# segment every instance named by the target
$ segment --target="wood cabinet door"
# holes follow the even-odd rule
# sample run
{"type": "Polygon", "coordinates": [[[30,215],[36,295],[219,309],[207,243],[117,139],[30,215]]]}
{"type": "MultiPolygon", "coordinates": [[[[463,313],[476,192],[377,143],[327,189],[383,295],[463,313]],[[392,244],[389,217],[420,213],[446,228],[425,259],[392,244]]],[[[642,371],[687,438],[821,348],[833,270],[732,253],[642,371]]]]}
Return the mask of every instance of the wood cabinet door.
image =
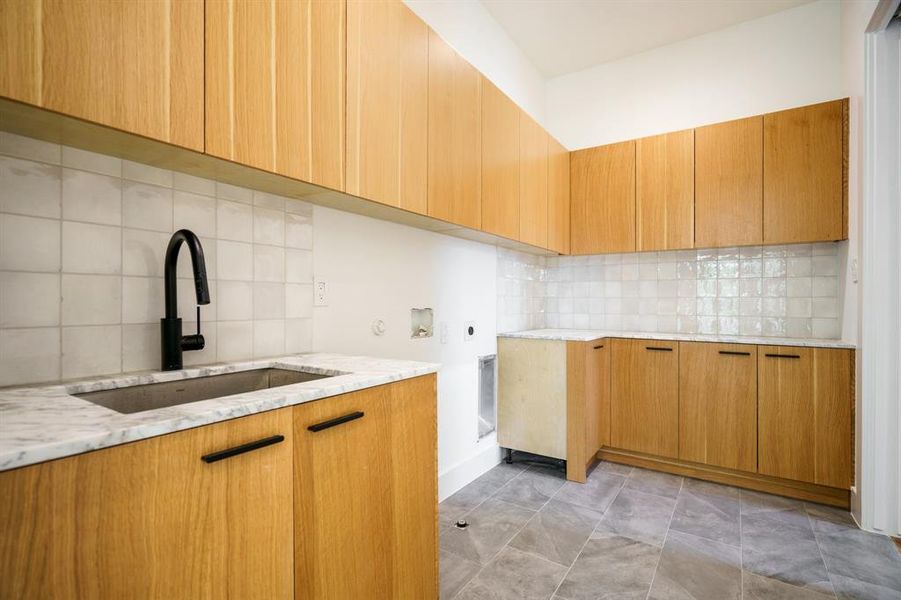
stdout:
{"type": "Polygon", "coordinates": [[[67,0],[4,0],[0,5],[0,52],[4,57],[4,66],[0,73],[0,95],[90,121],[203,152],[204,86],[204,5],[202,0],[177,0],[170,2],[74,2],[67,0]]]}
{"type": "Polygon", "coordinates": [[[695,245],[700,248],[751,245],[763,243],[763,117],[757,116],[698,128],[695,133],[695,245]]]}
{"type": "Polygon", "coordinates": [[[427,215],[428,69],[429,27],[399,0],[347,0],[347,92],[346,191],[351,194],[427,215]]]}
{"type": "Polygon", "coordinates": [[[0,596],[7,598],[247,598],[290,598],[293,591],[292,504],[292,433],[290,408],[254,415],[1,473],[0,478],[0,531],[0,596]],[[276,435],[284,436],[284,441],[207,464],[200,457],[276,435]]]}
{"type": "Polygon", "coordinates": [[[211,155],[338,190],[344,190],[345,58],[345,5],[343,0],[321,1],[263,2],[252,0],[217,1],[207,0],[205,26],[206,152],[211,155]]]}
{"type": "Polygon", "coordinates": [[[437,597],[437,508],[435,390],[435,376],[428,376],[389,385],[384,385],[294,407],[295,442],[295,598],[319,600],[353,598],[381,599],[437,597]]]}
{"type": "Polygon", "coordinates": [[[772,346],[759,346],[759,385],[758,415],[759,429],[759,473],[834,487],[847,488],[851,485],[851,393],[853,356],[849,350],[772,346]]]}
{"type": "Polygon", "coordinates": [[[595,462],[598,449],[609,444],[610,421],[609,388],[609,352],[606,348],[607,339],[587,342],[566,342],[566,442],[567,480],[585,482],[587,469],[595,462]]]}
{"type": "Polygon", "coordinates": [[[685,130],[639,139],[636,143],[636,160],[637,180],[636,185],[637,251],[685,249],[694,247],[694,130],[685,130]]]}
{"type": "Polygon", "coordinates": [[[520,165],[521,125],[520,108],[487,79],[482,76],[481,117],[482,128],[481,167],[481,230],[511,239],[518,239],[520,235],[521,184],[520,165]]]}
{"type": "Polygon", "coordinates": [[[433,217],[478,230],[481,225],[481,74],[458,54],[434,32],[429,32],[428,151],[428,214],[433,217]]]}
{"type": "Polygon", "coordinates": [[[571,250],[573,254],[589,254],[611,252],[632,252],[636,250],[635,229],[635,141],[629,141],[576,151],[570,154],[571,172],[571,250]]]}
{"type": "Polygon", "coordinates": [[[845,191],[844,162],[845,100],[838,100],[764,115],[763,243],[789,243],[838,240],[848,237],[844,231],[845,191]]]}
{"type": "Polygon", "coordinates": [[[679,379],[679,459],[750,472],[757,472],[757,347],[752,345],[700,343],[682,342],[680,346],[679,379]]]}
{"type": "Polygon", "coordinates": [[[520,181],[520,206],[519,241],[543,248],[547,247],[548,235],[548,135],[543,128],[523,111],[518,109],[520,117],[519,175],[520,181]]]}
{"type": "Polygon", "coordinates": [[[553,138],[549,137],[548,148],[548,248],[561,254],[569,254],[570,250],[570,155],[569,151],[553,138]]]}
{"type": "Polygon", "coordinates": [[[678,458],[679,419],[679,343],[653,340],[637,340],[615,339],[611,341],[611,438],[613,447],[666,457],[678,458]]]}

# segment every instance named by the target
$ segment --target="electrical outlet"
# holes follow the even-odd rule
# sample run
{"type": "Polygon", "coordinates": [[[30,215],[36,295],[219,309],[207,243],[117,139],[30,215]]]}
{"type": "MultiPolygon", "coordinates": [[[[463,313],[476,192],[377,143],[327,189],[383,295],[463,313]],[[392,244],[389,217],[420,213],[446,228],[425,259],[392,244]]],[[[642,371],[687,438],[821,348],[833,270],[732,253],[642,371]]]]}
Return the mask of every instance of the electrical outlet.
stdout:
{"type": "Polygon", "coordinates": [[[472,341],[475,335],[476,331],[476,325],[474,321],[464,322],[464,341],[467,342],[472,341]]]}
{"type": "Polygon", "coordinates": [[[327,282],[321,281],[316,281],[314,285],[314,306],[328,306],[328,286],[327,282]]]}
{"type": "Polygon", "coordinates": [[[447,344],[448,340],[448,326],[446,322],[440,322],[439,325],[439,336],[441,344],[447,344]]]}

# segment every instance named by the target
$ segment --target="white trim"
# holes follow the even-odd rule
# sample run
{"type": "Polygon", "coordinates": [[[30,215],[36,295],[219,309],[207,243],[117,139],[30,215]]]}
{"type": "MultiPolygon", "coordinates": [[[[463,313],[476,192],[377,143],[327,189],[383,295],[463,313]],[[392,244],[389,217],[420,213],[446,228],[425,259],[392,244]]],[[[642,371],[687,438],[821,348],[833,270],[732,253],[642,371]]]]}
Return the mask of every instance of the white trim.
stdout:
{"type": "Polygon", "coordinates": [[[901,175],[898,170],[901,163],[901,24],[896,23],[884,31],[867,34],[865,45],[865,104],[864,181],[862,235],[862,260],[863,264],[861,318],[861,397],[858,402],[861,425],[861,525],[866,529],[893,535],[901,533],[901,409],[901,283],[901,175]]]}
{"type": "Polygon", "coordinates": [[[439,491],[439,502],[448,497],[498,464],[501,459],[501,449],[495,442],[467,459],[449,468],[439,475],[438,485],[439,491]]]}

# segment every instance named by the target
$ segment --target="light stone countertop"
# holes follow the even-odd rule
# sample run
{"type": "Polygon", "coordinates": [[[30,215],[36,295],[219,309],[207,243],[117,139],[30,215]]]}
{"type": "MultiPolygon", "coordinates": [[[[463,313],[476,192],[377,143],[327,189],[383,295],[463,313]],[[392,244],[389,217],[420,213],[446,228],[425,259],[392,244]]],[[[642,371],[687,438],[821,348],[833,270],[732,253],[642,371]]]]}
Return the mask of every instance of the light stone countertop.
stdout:
{"type": "Polygon", "coordinates": [[[11,469],[274,409],[320,399],[366,388],[437,372],[440,365],[423,362],[317,353],[261,360],[205,366],[176,371],[135,373],[38,387],[0,388],[0,471],[11,469]],[[131,414],[122,414],[74,396],[74,394],[270,367],[311,372],[332,377],[131,414]]]}
{"type": "Polygon", "coordinates": [[[786,346],[853,349],[855,345],[841,340],[827,339],[794,338],[744,336],[729,336],[702,334],[665,333],[625,331],[567,329],[538,329],[513,332],[499,333],[497,337],[544,340],[569,341],[589,341],[604,338],[650,339],[654,340],[671,341],[714,342],[723,343],[786,346]]]}

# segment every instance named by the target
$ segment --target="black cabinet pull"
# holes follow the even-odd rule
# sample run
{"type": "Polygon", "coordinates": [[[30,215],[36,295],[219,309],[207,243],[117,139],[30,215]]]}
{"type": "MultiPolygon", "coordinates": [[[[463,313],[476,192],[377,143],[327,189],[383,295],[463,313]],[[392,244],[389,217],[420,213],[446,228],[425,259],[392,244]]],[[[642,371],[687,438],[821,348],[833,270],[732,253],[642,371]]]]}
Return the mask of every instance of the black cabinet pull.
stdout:
{"type": "Polygon", "coordinates": [[[285,438],[283,435],[276,435],[269,437],[252,442],[224,450],[201,456],[202,460],[207,463],[212,463],[241,454],[283,442],[285,438]]]}
{"type": "Polygon", "coordinates": [[[672,352],[673,350],[672,348],[664,347],[660,347],[648,346],[647,345],[646,350],[653,351],[661,351],[672,352]]]}
{"type": "Polygon", "coordinates": [[[317,432],[361,418],[364,416],[364,412],[358,411],[343,416],[308,426],[307,429],[313,432],[317,432]]]}
{"type": "Polygon", "coordinates": [[[800,359],[800,355],[792,354],[782,354],[769,353],[765,354],[766,357],[777,358],[796,359],[800,359]]]}
{"type": "Polygon", "coordinates": [[[592,347],[594,348],[592,349],[596,350],[604,348],[604,345],[597,345],[592,347]]]}
{"type": "Polygon", "coordinates": [[[750,356],[751,354],[750,352],[736,351],[719,351],[719,354],[723,355],[746,356],[750,356]]]}

